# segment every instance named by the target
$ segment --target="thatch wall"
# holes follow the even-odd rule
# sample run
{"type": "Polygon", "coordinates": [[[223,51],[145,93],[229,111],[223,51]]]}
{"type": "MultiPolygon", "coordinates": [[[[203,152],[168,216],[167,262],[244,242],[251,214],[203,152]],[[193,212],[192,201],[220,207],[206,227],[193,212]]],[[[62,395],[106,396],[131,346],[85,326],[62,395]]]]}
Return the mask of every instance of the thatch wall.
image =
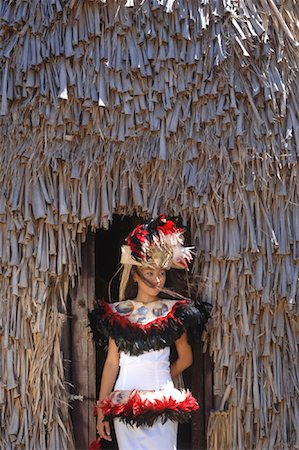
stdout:
{"type": "Polygon", "coordinates": [[[194,271],[205,295],[214,305],[213,320],[206,338],[214,363],[214,390],[218,407],[227,411],[211,414],[208,445],[213,449],[264,449],[299,448],[298,266],[299,254],[299,196],[298,179],[299,125],[298,31],[299,11],[295,0],[220,1],[152,0],[120,1],[0,1],[0,75],[1,79],[0,206],[0,324],[1,340],[0,379],[1,449],[64,449],[73,447],[63,370],[60,337],[69,285],[75,283],[80,265],[80,249],[88,228],[108,227],[113,213],[155,215],[162,211],[190,220],[192,236],[199,249],[194,271]]]}

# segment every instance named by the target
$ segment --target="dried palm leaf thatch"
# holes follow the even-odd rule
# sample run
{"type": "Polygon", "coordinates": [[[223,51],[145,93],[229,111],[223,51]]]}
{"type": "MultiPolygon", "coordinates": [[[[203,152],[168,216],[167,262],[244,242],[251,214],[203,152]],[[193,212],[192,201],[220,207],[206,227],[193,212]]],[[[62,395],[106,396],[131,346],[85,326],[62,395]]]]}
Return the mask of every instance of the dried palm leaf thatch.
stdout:
{"type": "Polygon", "coordinates": [[[226,450],[230,449],[233,440],[232,436],[233,424],[229,422],[233,419],[233,415],[224,409],[226,403],[230,395],[231,391],[231,386],[227,384],[226,390],[222,399],[219,411],[211,412],[209,420],[209,427],[207,435],[208,447],[209,449],[214,450],[220,449],[226,450]]]}
{"type": "Polygon", "coordinates": [[[208,435],[210,448],[264,449],[299,448],[298,413],[298,318],[299,194],[298,190],[299,108],[299,12],[295,0],[217,1],[202,2],[182,0],[170,1],[128,0],[125,4],[113,1],[61,1],[9,2],[0,0],[0,170],[2,183],[0,187],[0,408],[1,422],[0,447],[21,449],[72,448],[71,430],[59,340],[69,286],[76,283],[81,264],[81,245],[89,229],[108,228],[114,214],[155,216],[160,212],[180,216],[190,224],[192,239],[198,250],[193,275],[203,296],[214,303],[213,319],[205,336],[205,346],[211,353],[214,363],[214,389],[217,409],[211,415],[208,435]]]}

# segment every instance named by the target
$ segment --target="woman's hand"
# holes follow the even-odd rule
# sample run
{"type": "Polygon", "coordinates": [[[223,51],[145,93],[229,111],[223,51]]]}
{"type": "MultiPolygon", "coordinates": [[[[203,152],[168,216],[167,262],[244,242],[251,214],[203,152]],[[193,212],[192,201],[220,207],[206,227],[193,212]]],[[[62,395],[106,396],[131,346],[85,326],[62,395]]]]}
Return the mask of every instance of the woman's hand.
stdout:
{"type": "Polygon", "coordinates": [[[98,407],[97,424],[97,430],[100,438],[103,439],[110,441],[112,441],[109,421],[103,420],[104,418],[101,408],[98,407]]]}
{"type": "Polygon", "coordinates": [[[104,416],[102,410],[99,406],[100,402],[108,396],[111,392],[115,382],[118,373],[119,367],[119,354],[118,349],[114,340],[110,338],[109,339],[108,354],[103,369],[100,389],[98,406],[97,409],[98,414],[97,419],[97,428],[100,438],[110,441],[112,440],[110,433],[110,425],[108,421],[104,420],[104,416]]]}

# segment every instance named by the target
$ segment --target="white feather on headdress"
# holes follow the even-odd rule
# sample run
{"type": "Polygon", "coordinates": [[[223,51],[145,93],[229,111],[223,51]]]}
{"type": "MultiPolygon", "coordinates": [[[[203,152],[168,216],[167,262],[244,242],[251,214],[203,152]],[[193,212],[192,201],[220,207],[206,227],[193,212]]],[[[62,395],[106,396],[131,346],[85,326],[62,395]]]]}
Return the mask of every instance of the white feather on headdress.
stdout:
{"type": "Polygon", "coordinates": [[[165,219],[164,215],[160,215],[158,218],[137,226],[127,238],[128,245],[123,245],[121,249],[121,263],[123,266],[123,272],[120,284],[119,296],[120,300],[124,298],[126,286],[129,279],[130,273],[132,266],[151,267],[157,267],[167,269],[173,268],[180,269],[187,269],[193,258],[193,251],[194,247],[184,247],[183,229],[179,228],[171,221],[165,219]]]}

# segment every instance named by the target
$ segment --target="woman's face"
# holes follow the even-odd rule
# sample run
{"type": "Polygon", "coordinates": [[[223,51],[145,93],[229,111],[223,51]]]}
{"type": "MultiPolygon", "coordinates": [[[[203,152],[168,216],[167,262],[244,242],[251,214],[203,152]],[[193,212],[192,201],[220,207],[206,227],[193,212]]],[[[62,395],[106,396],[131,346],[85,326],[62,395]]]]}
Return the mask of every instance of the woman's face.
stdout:
{"type": "Polygon", "coordinates": [[[146,267],[137,270],[141,273],[141,277],[136,271],[134,275],[134,279],[138,285],[138,296],[153,297],[157,296],[162,288],[164,287],[166,279],[166,269],[146,267]],[[149,284],[146,283],[147,280],[149,284]]]}

